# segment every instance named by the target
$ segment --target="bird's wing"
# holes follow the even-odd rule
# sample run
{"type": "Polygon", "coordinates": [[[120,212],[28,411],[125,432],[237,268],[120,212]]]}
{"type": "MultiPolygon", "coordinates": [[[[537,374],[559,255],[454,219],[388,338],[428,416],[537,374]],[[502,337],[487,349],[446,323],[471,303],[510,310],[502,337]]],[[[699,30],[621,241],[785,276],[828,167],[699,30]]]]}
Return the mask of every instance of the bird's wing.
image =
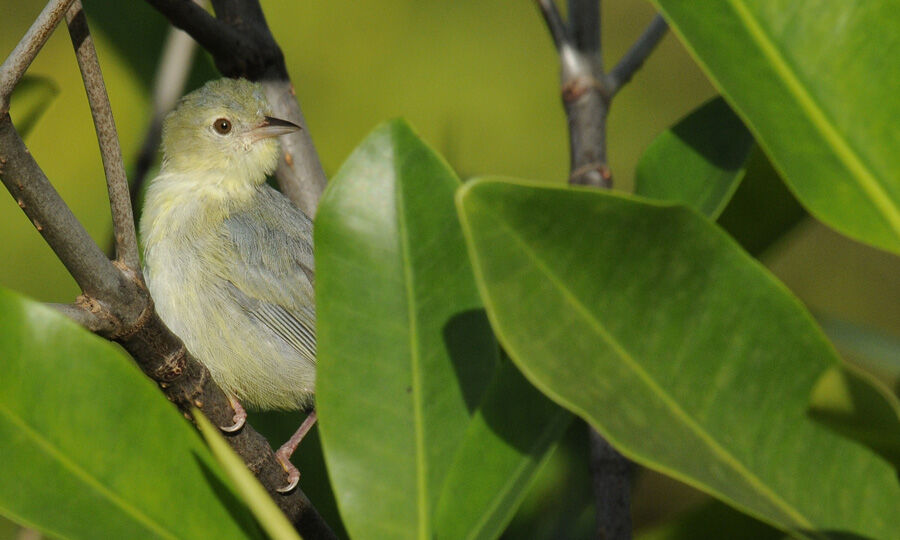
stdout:
{"type": "Polygon", "coordinates": [[[254,205],[250,210],[235,212],[224,221],[222,254],[234,254],[234,260],[222,261],[231,295],[247,312],[313,363],[316,349],[314,297],[314,265],[312,245],[312,224],[306,216],[294,207],[280,194],[266,187],[262,195],[262,204],[254,205]]]}

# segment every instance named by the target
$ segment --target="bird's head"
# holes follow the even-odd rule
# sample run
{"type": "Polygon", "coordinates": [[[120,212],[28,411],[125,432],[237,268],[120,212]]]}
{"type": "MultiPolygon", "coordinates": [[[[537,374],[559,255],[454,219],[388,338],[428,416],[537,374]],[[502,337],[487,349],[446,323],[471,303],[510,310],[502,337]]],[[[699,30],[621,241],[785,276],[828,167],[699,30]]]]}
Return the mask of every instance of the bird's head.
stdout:
{"type": "Polygon", "coordinates": [[[276,137],[301,129],[293,123],[270,117],[270,108],[260,85],[243,79],[222,79],[209,82],[199,89],[183,97],[174,111],[167,116],[163,126],[162,147],[164,155],[162,168],[167,172],[189,174],[222,182],[260,184],[276,168],[279,150],[276,137]]]}

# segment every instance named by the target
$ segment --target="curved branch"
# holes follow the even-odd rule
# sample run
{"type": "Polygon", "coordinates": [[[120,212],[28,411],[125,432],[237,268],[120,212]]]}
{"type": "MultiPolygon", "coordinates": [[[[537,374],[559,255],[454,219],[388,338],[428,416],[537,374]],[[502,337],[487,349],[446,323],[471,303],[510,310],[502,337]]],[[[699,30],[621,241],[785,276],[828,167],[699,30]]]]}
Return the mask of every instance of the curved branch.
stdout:
{"type": "Polygon", "coordinates": [[[84,84],[100,149],[108,190],[113,226],[117,259],[133,272],[140,273],[140,261],[128,184],[115,123],[100,66],[80,0],[75,0],[65,15],[84,84]]]}

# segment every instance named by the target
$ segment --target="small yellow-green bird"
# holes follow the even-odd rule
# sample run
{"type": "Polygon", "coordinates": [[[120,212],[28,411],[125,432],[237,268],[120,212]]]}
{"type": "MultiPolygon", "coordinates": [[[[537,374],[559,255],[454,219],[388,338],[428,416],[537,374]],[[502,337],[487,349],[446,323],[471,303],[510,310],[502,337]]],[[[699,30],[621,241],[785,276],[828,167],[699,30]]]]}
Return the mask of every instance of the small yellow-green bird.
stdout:
{"type": "MultiPolygon", "coordinates": [[[[266,184],[266,176],[275,170],[280,150],[276,137],[300,129],[295,124],[272,117],[261,87],[246,80],[223,79],[212,81],[184,97],[164,121],[162,140],[163,160],[161,170],[148,186],[140,228],[144,251],[144,276],[161,318],[211,374],[228,396],[235,411],[234,425],[221,428],[232,432],[242,428],[246,415],[238,400],[258,409],[309,410],[313,404],[316,358],[312,225],[309,219],[280,193],[266,184]]],[[[302,437],[315,421],[314,410],[296,433],[276,454],[288,474],[287,492],[296,486],[300,474],[288,459],[302,437]]]]}

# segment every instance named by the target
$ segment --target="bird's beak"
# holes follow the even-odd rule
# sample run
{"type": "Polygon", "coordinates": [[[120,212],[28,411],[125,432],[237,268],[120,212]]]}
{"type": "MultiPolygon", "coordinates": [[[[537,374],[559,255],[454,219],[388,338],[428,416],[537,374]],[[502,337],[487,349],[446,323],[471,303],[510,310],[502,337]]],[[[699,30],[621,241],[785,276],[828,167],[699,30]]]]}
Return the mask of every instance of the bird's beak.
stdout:
{"type": "Polygon", "coordinates": [[[250,135],[253,142],[263,139],[274,137],[294,132],[302,128],[293,123],[288,121],[266,116],[263,122],[258,125],[250,131],[250,135]]]}

